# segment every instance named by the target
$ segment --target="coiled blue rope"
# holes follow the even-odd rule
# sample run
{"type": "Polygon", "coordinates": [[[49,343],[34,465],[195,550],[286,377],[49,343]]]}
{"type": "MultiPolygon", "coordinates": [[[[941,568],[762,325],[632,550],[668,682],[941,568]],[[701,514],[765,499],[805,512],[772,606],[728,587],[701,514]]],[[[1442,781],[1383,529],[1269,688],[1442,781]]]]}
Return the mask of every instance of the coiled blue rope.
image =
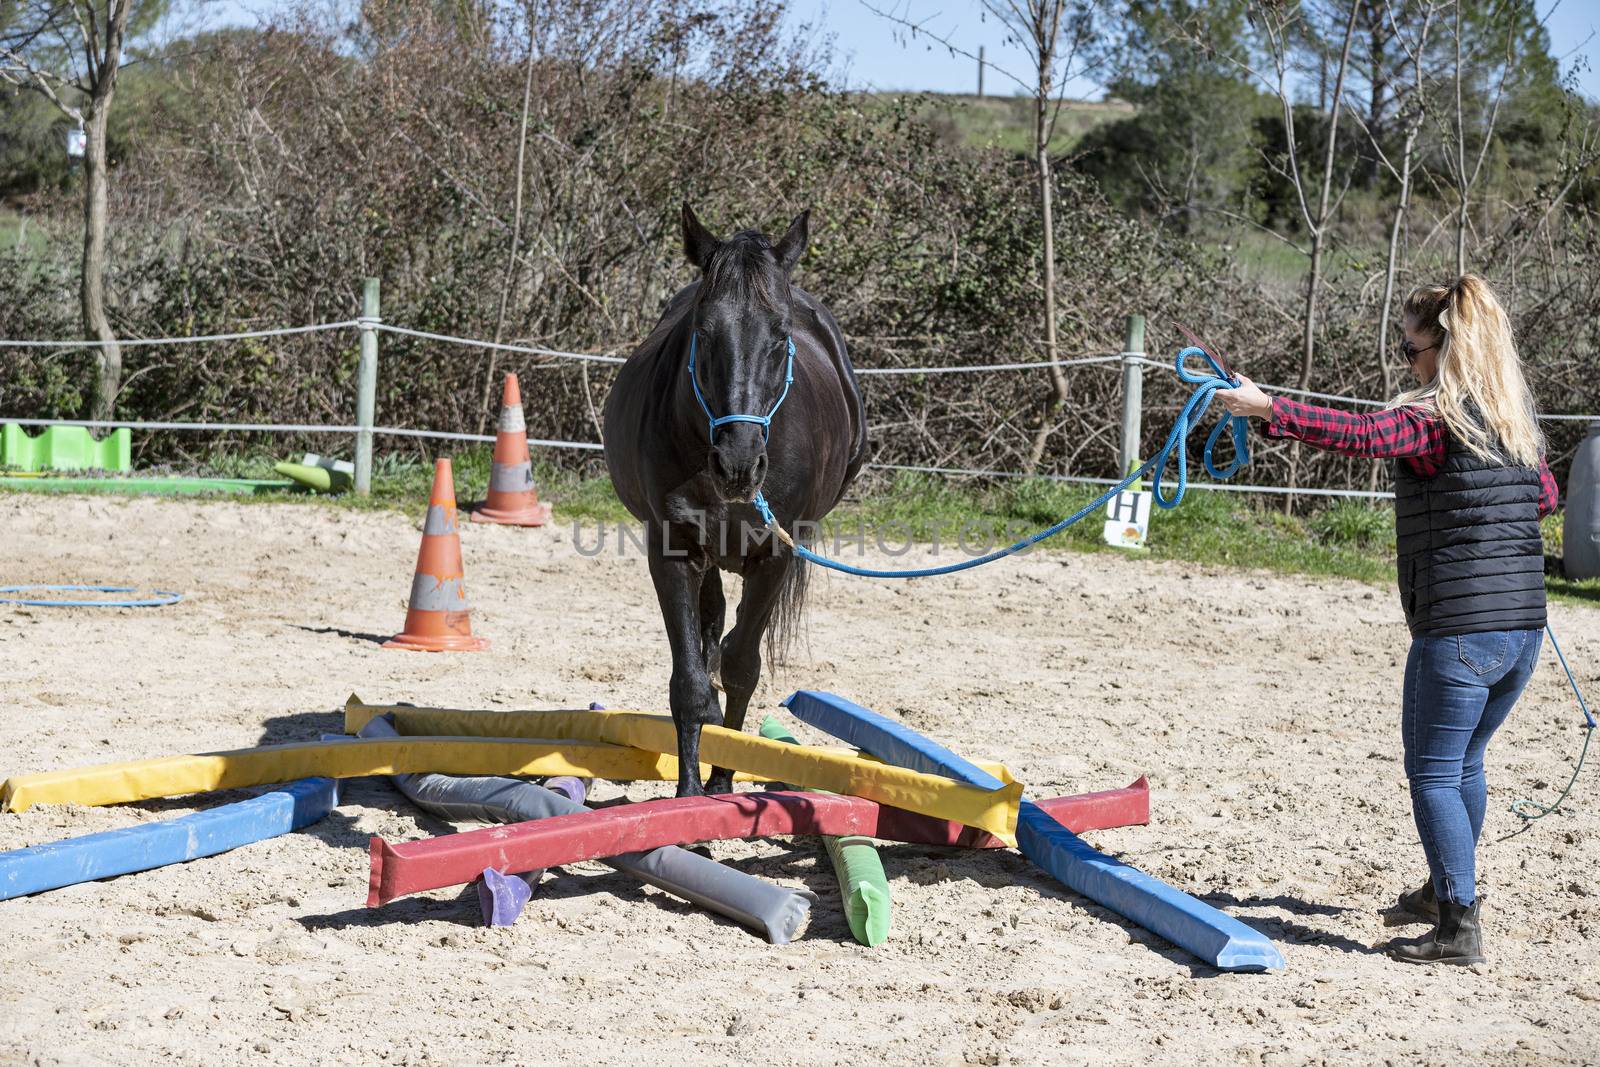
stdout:
{"type": "MultiPolygon", "coordinates": [[[[144,607],[165,606],[175,603],[182,598],[183,593],[154,590],[146,597],[111,600],[71,600],[0,596],[0,603],[27,606],[67,607],[144,607]]],[[[133,593],[141,591],[136,587],[125,587],[90,585],[16,585],[0,587],[0,594],[35,592],[74,592],[133,593]]]]}
{"type": "MultiPolygon", "coordinates": [[[[1062,531],[1105,505],[1110,499],[1153,471],[1152,488],[1156,503],[1166,510],[1179,506],[1186,492],[1188,474],[1187,437],[1193,425],[1203,418],[1217,390],[1237,388],[1238,384],[1208,352],[1196,346],[1180,350],[1173,364],[1181,381],[1196,386],[1177,418],[1161,449],[1138,469],[1071,516],[1012,545],[978,557],[936,567],[907,570],[881,570],[854,566],[822,556],[788,537],[762,493],[758,492],[753,501],[767,526],[803,560],[847,574],[875,578],[911,578],[937,576],[971,569],[1018,553],[1062,531]],[[1161,482],[1168,463],[1176,452],[1177,489],[1170,498],[1162,496],[1161,482]],[[1186,363],[1191,356],[1204,357],[1211,372],[1191,370],[1186,363]]],[[[1246,420],[1226,413],[1207,437],[1202,456],[1205,470],[1214,479],[1227,480],[1249,462],[1248,431],[1246,420]],[[1225,430],[1231,430],[1235,456],[1226,468],[1217,468],[1213,456],[1214,448],[1225,430]]]]}

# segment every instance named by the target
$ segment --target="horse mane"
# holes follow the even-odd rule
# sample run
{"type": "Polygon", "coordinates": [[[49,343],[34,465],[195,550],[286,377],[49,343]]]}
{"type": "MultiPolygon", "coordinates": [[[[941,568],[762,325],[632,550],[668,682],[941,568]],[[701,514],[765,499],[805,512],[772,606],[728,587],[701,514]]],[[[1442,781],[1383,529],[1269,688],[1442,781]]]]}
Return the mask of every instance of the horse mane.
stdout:
{"type": "Polygon", "coordinates": [[[766,235],[754,230],[744,230],[733,235],[720,244],[703,270],[702,295],[730,296],[742,300],[754,300],[768,310],[782,313],[788,294],[777,291],[784,279],[782,271],[777,268],[771,243],[766,235]]]}

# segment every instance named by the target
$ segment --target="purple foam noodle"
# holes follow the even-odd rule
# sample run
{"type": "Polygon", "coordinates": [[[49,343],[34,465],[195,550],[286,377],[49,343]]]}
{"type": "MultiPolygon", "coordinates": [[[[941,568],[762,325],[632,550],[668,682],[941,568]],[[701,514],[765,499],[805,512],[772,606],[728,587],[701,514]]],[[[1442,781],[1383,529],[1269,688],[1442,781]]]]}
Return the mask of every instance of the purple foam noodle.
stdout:
{"type": "Polygon", "coordinates": [[[534,884],[543,874],[542,870],[522,875],[506,875],[493,868],[485,868],[477,885],[478,896],[484,924],[489,927],[509,927],[515,923],[531,898],[534,884]]]}
{"type": "Polygon", "coordinates": [[[542,784],[547,789],[560,793],[576,803],[584,804],[586,796],[586,784],[585,780],[570,776],[559,776],[545,779],[542,784]]]}

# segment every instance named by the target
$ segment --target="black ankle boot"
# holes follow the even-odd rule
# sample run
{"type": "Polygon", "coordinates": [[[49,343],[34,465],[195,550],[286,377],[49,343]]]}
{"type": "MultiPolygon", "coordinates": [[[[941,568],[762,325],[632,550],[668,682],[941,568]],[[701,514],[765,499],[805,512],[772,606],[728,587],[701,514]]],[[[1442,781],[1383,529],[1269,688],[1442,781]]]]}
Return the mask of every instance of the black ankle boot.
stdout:
{"type": "Polygon", "coordinates": [[[1480,907],[1478,901],[1469,907],[1450,901],[1438,901],[1439,919],[1434,931],[1428,936],[1420,939],[1397,940],[1390,943],[1389,956],[1403,962],[1425,964],[1469,965],[1484,962],[1480,922],[1480,907]]]}
{"type": "Polygon", "coordinates": [[[1420,888],[1401,894],[1398,900],[1398,905],[1400,909],[1411,916],[1437,925],[1440,918],[1439,905],[1432,880],[1429,878],[1420,888]]]}

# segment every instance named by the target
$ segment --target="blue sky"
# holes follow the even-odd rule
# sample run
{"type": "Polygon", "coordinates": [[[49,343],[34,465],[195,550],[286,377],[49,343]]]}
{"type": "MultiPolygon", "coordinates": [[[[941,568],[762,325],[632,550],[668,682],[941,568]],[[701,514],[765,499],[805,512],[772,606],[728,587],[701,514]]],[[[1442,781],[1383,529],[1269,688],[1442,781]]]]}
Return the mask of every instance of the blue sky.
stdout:
{"type": "MultiPolygon", "coordinates": [[[[975,91],[976,63],[925,40],[912,40],[903,28],[874,12],[863,0],[790,0],[791,20],[816,26],[834,38],[836,60],[851,87],[888,90],[975,91]]],[[[991,19],[985,20],[978,0],[869,0],[876,9],[894,12],[974,51],[982,44],[990,62],[1010,71],[1026,71],[1026,56],[1004,44],[1005,33],[991,19]]],[[[1580,88],[1592,100],[1600,100],[1600,6],[1591,0],[1538,0],[1538,10],[1549,17],[1548,26],[1564,71],[1593,57],[1580,79],[1580,88]]],[[[272,0],[222,0],[210,19],[214,24],[257,21],[252,12],[272,10],[272,0]]],[[[1011,94],[1017,86],[991,71],[986,88],[990,93],[1011,94]]],[[[1073,87],[1073,96],[1095,95],[1095,86],[1085,83],[1073,87]]]]}
{"type": "MultiPolygon", "coordinates": [[[[979,45],[986,47],[986,59],[1006,69],[1025,72],[1028,62],[1024,54],[1004,44],[1005,33],[991,20],[982,19],[983,6],[974,0],[870,0],[872,9],[860,0],[790,0],[791,13],[795,19],[818,23],[835,36],[835,49],[853,86],[889,90],[975,91],[976,63],[923,40],[910,40],[906,31],[872,10],[888,11],[921,25],[975,53],[979,45]]],[[[1538,0],[1537,10],[1547,17],[1555,54],[1562,59],[1563,73],[1582,60],[1594,59],[1580,76],[1580,88],[1591,101],[1600,99],[1600,6],[1591,0],[1538,0]]],[[[1014,84],[991,72],[985,91],[1007,94],[1015,90],[1014,84]]],[[[1093,95],[1094,87],[1085,82],[1073,95],[1093,95]]]]}

